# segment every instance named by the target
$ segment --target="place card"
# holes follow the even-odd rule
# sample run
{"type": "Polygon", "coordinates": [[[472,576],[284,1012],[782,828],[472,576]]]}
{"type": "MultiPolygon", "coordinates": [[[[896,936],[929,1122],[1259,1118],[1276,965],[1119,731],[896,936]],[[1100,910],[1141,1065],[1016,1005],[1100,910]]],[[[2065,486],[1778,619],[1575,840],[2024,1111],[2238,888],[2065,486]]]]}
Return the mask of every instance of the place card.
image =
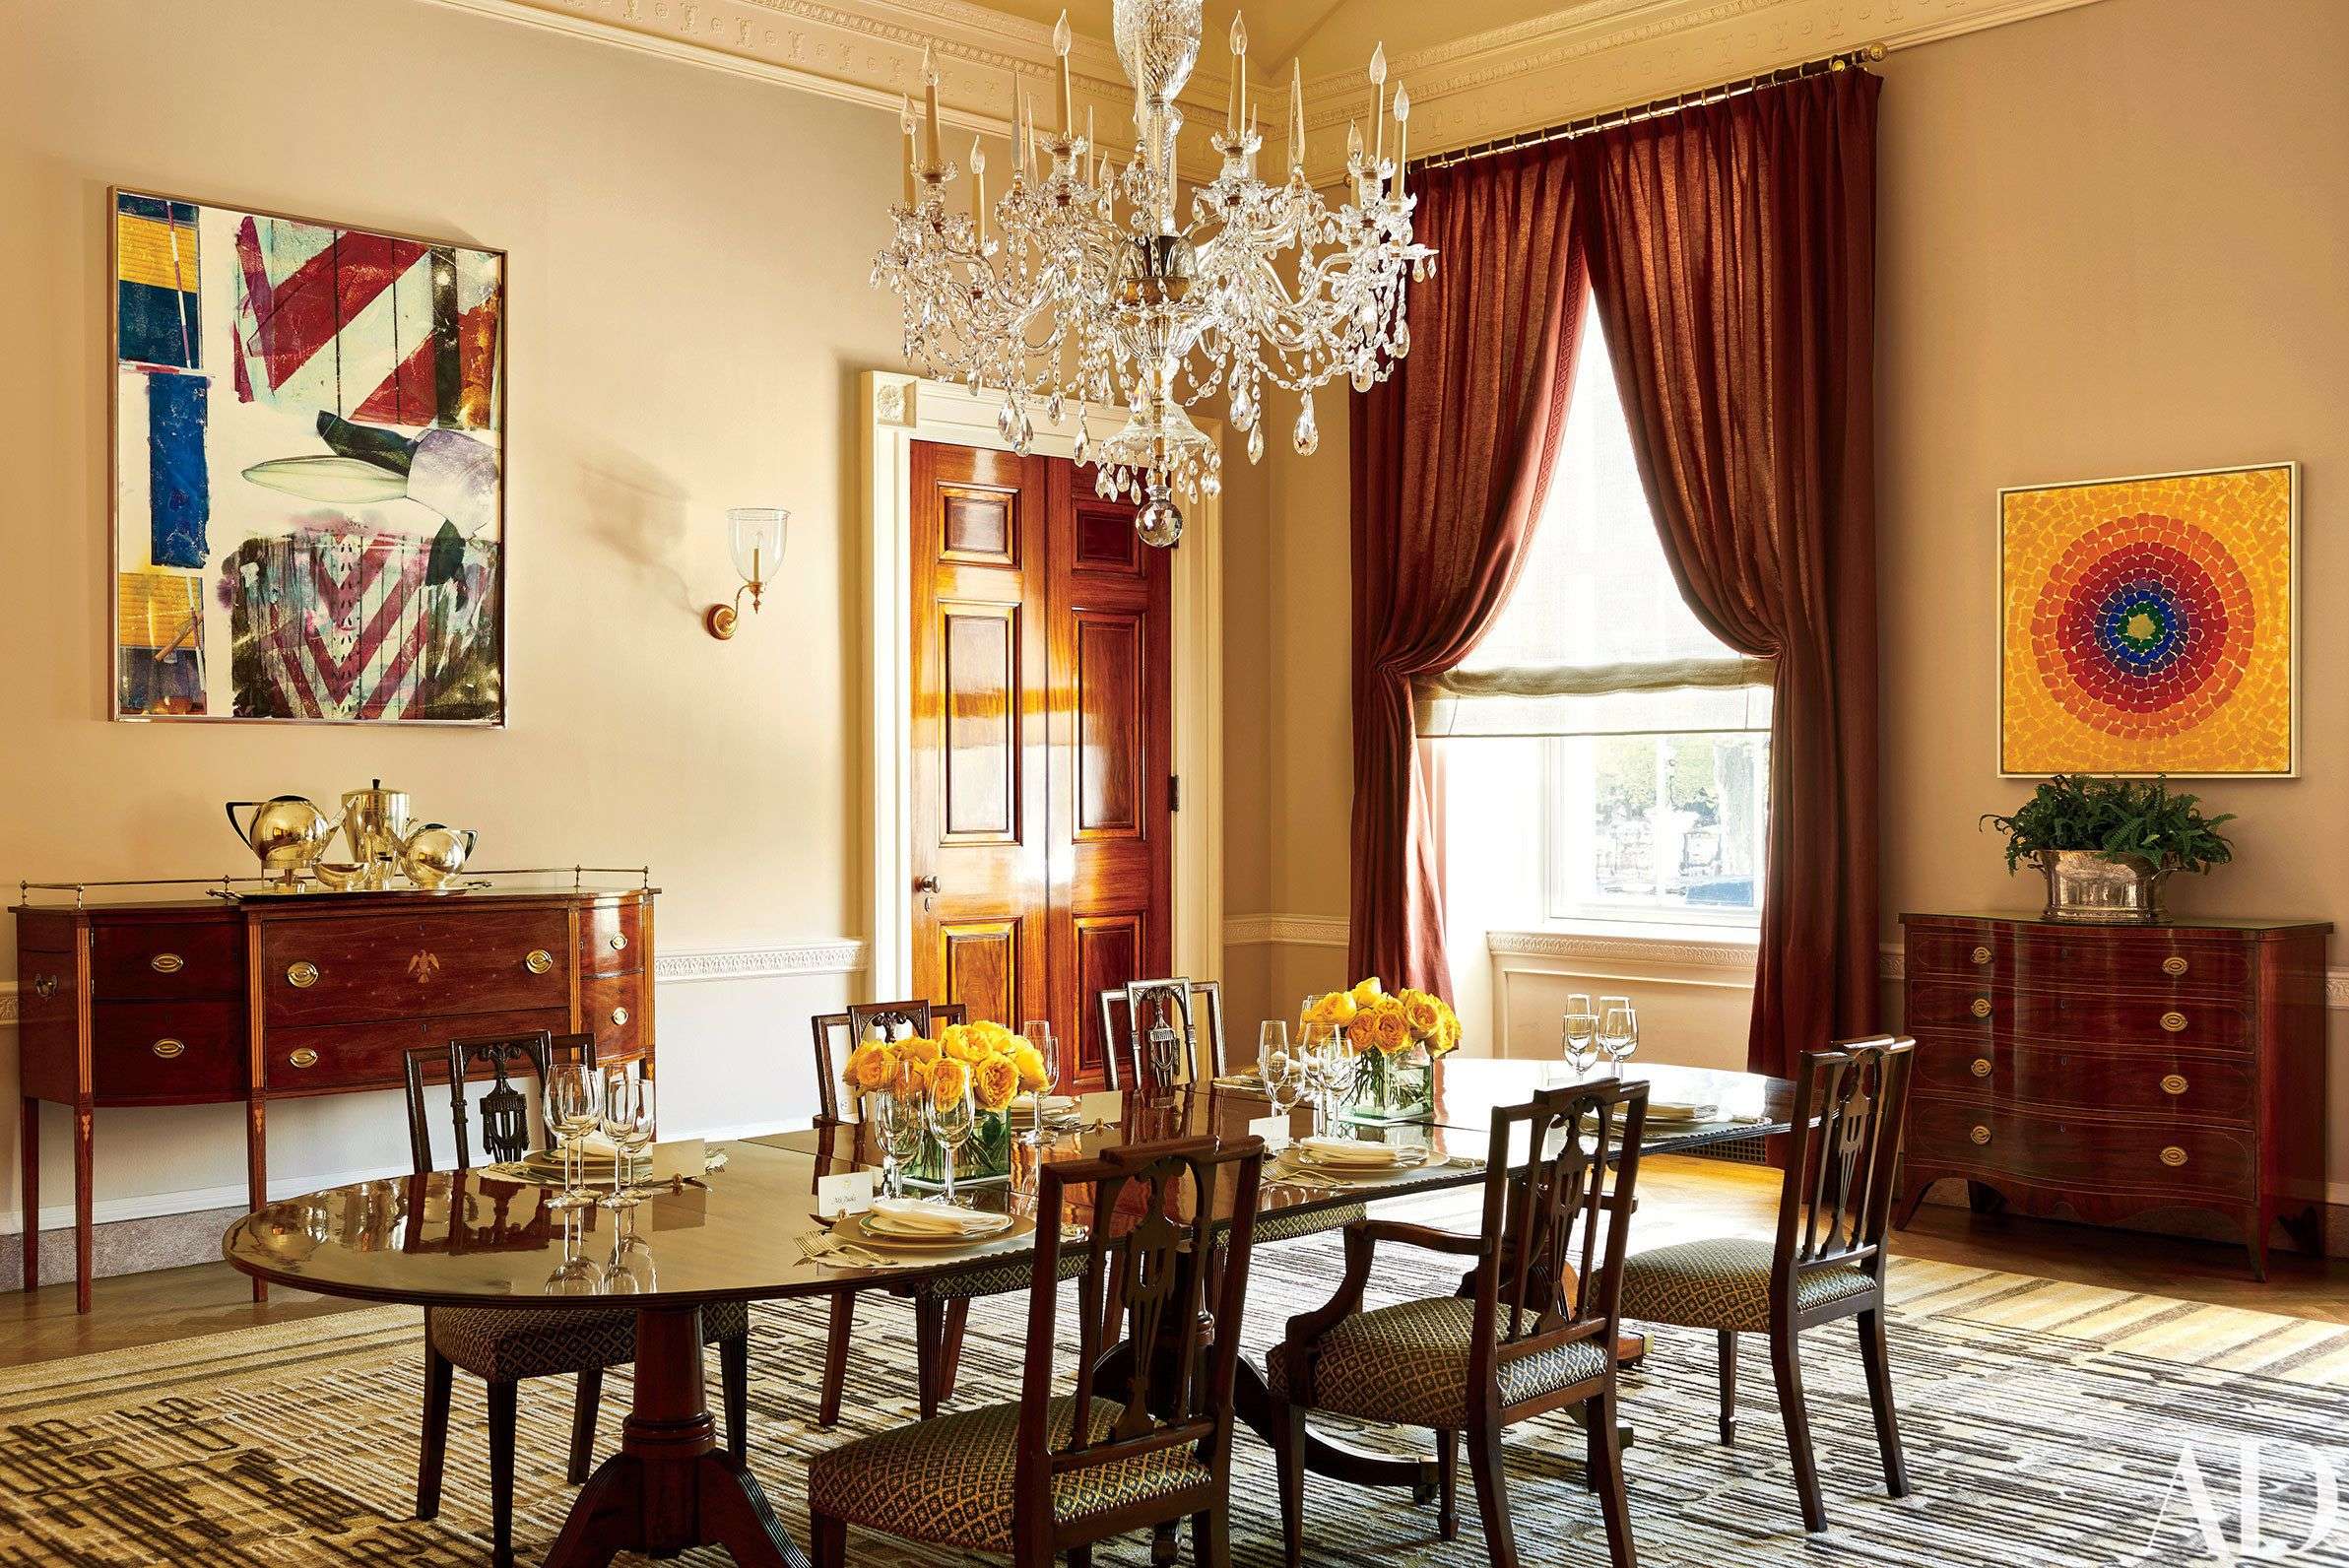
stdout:
{"type": "Polygon", "coordinates": [[[1285,1113],[1250,1120],[1247,1125],[1247,1134],[1261,1139],[1268,1153],[1279,1152],[1290,1144],[1290,1117],[1285,1113]]]}
{"type": "Polygon", "coordinates": [[[872,1210],[876,1194],[876,1172],[865,1170],[818,1178],[816,1188],[817,1217],[827,1219],[872,1210]]]}

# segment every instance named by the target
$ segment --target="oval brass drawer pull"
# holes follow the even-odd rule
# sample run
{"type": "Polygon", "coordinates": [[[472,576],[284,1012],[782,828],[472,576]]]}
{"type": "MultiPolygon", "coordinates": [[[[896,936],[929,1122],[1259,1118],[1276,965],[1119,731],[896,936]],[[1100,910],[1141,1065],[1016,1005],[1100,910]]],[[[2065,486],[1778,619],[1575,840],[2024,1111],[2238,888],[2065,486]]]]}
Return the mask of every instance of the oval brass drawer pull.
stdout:
{"type": "Polygon", "coordinates": [[[553,968],[555,961],[551,952],[546,949],[532,949],[525,957],[523,963],[527,971],[534,975],[543,975],[553,968]]]}
{"type": "Polygon", "coordinates": [[[1971,1003],[1970,1010],[1975,1018],[1986,1018],[1990,1016],[1992,1011],[1992,1002],[1987,997],[1978,997],[1971,1003]]]}
{"type": "Polygon", "coordinates": [[[1992,953],[1990,948],[1986,946],[1977,946],[1972,949],[1971,958],[1972,962],[1977,965],[1985,965],[1991,961],[1992,953]]]}
{"type": "Polygon", "coordinates": [[[2179,1145],[2168,1145],[2161,1150],[2160,1157],[2162,1163],[2172,1168],[2181,1167],[2187,1163],[2188,1157],[2186,1150],[2179,1145]]]}
{"type": "Polygon", "coordinates": [[[2187,1091],[2188,1080],[2182,1075],[2172,1074],[2164,1077],[2159,1082],[2164,1093],[2174,1096],[2182,1095],[2187,1091]]]}
{"type": "Polygon", "coordinates": [[[186,1048],[184,1042],[177,1039],[167,1037],[156,1040],[151,1047],[152,1053],[160,1059],[168,1060],[173,1059],[183,1054],[186,1048]]]}
{"type": "Polygon", "coordinates": [[[170,974],[178,972],[185,967],[185,960],[181,955],[167,951],[155,953],[150,959],[150,966],[153,971],[162,974],[170,974]]]}
{"type": "Polygon", "coordinates": [[[308,960],[296,960],[286,969],[286,978],[289,984],[297,989],[307,989],[315,985],[321,976],[322,971],[315,963],[308,960]]]}
{"type": "Polygon", "coordinates": [[[2182,1032],[2188,1027],[2188,1019],[2184,1013],[2174,1011],[2163,1013],[2159,1021],[2162,1029],[2173,1034],[2182,1032]]]}
{"type": "Polygon", "coordinates": [[[2183,977],[2188,972],[2189,964],[2187,959],[2179,955],[2171,955],[2162,960],[2161,969],[2164,974],[2173,978],[2183,977]]]}
{"type": "Polygon", "coordinates": [[[59,989],[59,977],[52,973],[41,973],[34,976],[33,982],[33,989],[37,998],[44,1000],[54,997],[59,989]]]}
{"type": "Polygon", "coordinates": [[[1988,1058],[1977,1058],[1971,1064],[1971,1071],[1973,1076],[1979,1078],[1987,1078],[1992,1073],[1992,1064],[1988,1058]]]}
{"type": "Polygon", "coordinates": [[[1990,1130],[1988,1126],[1978,1125],[1971,1130],[1970,1136],[1972,1143],[1978,1145],[1987,1145],[1990,1141],[1991,1135],[1990,1130]]]}
{"type": "Polygon", "coordinates": [[[289,1053],[288,1060],[293,1067],[299,1069],[307,1069],[314,1066],[319,1059],[318,1053],[312,1048],[302,1047],[289,1053]]]}
{"type": "Polygon", "coordinates": [[[627,1009],[623,1007],[614,1007],[609,1014],[611,1023],[617,1026],[624,1026],[629,1020],[630,1015],[627,1009]]]}
{"type": "Polygon", "coordinates": [[[626,949],[628,944],[628,940],[624,933],[615,933],[609,940],[609,946],[615,951],[626,949]]]}

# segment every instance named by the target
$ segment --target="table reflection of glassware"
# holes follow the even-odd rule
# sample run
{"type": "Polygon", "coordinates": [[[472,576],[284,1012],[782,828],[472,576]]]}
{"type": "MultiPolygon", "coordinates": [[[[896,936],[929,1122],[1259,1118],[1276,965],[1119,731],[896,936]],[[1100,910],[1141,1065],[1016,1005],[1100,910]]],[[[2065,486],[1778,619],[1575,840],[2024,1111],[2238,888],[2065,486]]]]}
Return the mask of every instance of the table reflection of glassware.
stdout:
{"type": "Polygon", "coordinates": [[[1610,1060],[1616,1074],[1620,1076],[1624,1062],[1637,1051],[1638,1031],[1636,1011],[1627,998],[1606,998],[1603,1003],[1597,1029],[1597,1043],[1610,1060]]]}
{"type": "Polygon", "coordinates": [[[585,1191],[582,1142],[596,1127],[601,1117],[603,1081],[596,1070],[580,1063],[551,1064],[542,1088],[542,1111],[561,1156],[562,1190],[547,1201],[550,1208],[564,1209],[593,1205],[595,1198],[585,1191]],[[573,1160],[579,1159],[581,1173],[575,1180],[573,1160]]]}
{"type": "Polygon", "coordinates": [[[965,1074],[958,1092],[942,1093],[935,1084],[926,1098],[926,1116],[929,1133],[942,1149],[943,1187],[936,1201],[949,1205],[959,1204],[954,1185],[954,1169],[957,1151],[971,1137],[975,1129],[974,1107],[965,1074]]]}
{"type": "Polygon", "coordinates": [[[908,1073],[900,1071],[891,1086],[867,1095],[867,1114],[882,1156],[884,1196],[903,1197],[906,1165],[919,1155],[924,1129],[923,1096],[908,1073]]]}
{"type": "Polygon", "coordinates": [[[600,1207],[613,1209],[631,1209],[644,1200],[627,1183],[655,1137],[656,1097],[654,1082],[639,1061],[606,1069],[601,1125],[616,1150],[613,1192],[597,1200],[600,1207]]]}
{"type": "MultiPolygon", "coordinates": [[[[562,1259],[548,1277],[544,1292],[554,1295],[590,1295],[604,1293],[608,1276],[606,1267],[585,1254],[586,1214],[573,1211],[582,1206],[572,1205],[560,1215],[562,1259]]],[[[555,1201],[549,1199],[550,1208],[555,1201]]]]}
{"type": "Polygon", "coordinates": [[[633,1211],[629,1210],[617,1222],[611,1258],[605,1281],[605,1289],[612,1294],[648,1293],[657,1290],[657,1274],[651,1243],[636,1231],[633,1211]]]}
{"type": "Polygon", "coordinates": [[[1561,1022],[1563,1054],[1579,1079],[1596,1062],[1599,1019],[1589,1009],[1587,1005],[1579,1009],[1570,1006],[1561,1022]]]}
{"type": "Polygon", "coordinates": [[[1029,1126],[1020,1136],[1022,1141],[1034,1146],[1047,1140],[1047,1102],[1057,1088],[1062,1077],[1060,1052],[1057,1039],[1048,1020],[1029,1020],[1022,1025],[1022,1032],[1027,1044],[1035,1050],[1041,1064],[1042,1084],[1034,1090],[1034,1114],[1029,1126]]]}

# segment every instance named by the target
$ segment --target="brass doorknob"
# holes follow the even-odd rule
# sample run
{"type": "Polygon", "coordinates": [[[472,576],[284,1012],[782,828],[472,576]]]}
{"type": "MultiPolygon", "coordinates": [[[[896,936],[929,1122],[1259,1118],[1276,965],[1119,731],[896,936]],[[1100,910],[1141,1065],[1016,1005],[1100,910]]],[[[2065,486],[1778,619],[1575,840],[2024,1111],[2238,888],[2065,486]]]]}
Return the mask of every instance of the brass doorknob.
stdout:
{"type": "Polygon", "coordinates": [[[914,891],[918,893],[936,894],[941,890],[940,879],[933,874],[915,878],[913,884],[914,891]]]}
{"type": "Polygon", "coordinates": [[[2189,964],[2187,959],[2179,955],[2172,955],[2163,960],[2161,967],[2164,974],[2173,978],[2183,977],[2188,972],[2189,964]]]}
{"type": "Polygon", "coordinates": [[[1992,1064],[1988,1058],[1976,1058],[1971,1065],[1971,1071],[1973,1076],[1979,1078],[1987,1078],[1992,1073],[1992,1064]]]}
{"type": "Polygon", "coordinates": [[[2188,1158],[2186,1150],[2177,1144],[2163,1147],[2160,1154],[2161,1161],[2167,1166],[2175,1168],[2185,1165],[2188,1158]]]}
{"type": "Polygon", "coordinates": [[[308,960],[298,960],[287,966],[286,977],[288,983],[298,990],[313,987],[321,976],[321,970],[315,963],[308,960]]]}
{"type": "Polygon", "coordinates": [[[2183,1095],[2187,1089],[2189,1081],[2182,1075],[2172,1074],[2164,1077],[2160,1081],[2160,1086],[2165,1093],[2174,1096],[2183,1095]]]}
{"type": "Polygon", "coordinates": [[[1978,997],[1971,1003],[1970,1010],[1975,1018],[1988,1018],[1992,1011],[1992,1005],[1989,997],[1978,997]]]}
{"type": "Polygon", "coordinates": [[[176,973],[184,967],[185,961],[181,955],[170,952],[159,952],[151,956],[150,963],[151,969],[158,973],[164,974],[176,973]]]}
{"type": "Polygon", "coordinates": [[[534,975],[544,975],[555,965],[552,953],[546,949],[532,949],[525,957],[523,963],[528,972],[534,975]]]}
{"type": "Polygon", "coordinates": [[[1991,1134],[1988,1126],[1978,1125],[1971,1130],[1970,1139],[1976,1145],[1986,1145],[1990,1142],[1991,1134]]]}
{"type": "Polygon", "coordinates": [[[314,1066],[319,1059],[318,1054],[313,1048],[302,1047],[289,1053],[288,1060],[293,1067],[299,1069],[306,1069],[314,1066]]]}
{"type": "Polygon", "coordinates": [[[54,997],[59,988],[59,977],[52,973],[40,973],[33,976],[33,987],[35,997],[44,1000],[54,997]]]}
{"type": "Polygon", "coordinates": [[[2173,1011],[2164,1013],[2159,1020],[2161,1028],[2167,1032],[2174,1033],[2182,1032],[2187,1028],[2188,1020],[2184,1013],[2173,1011]]]}
{"type": "Polygon", "coordinates": [[[152,1053],[160,1059],[169,1060],[184,1054],[185,1046],[183,1041],[168,1037],[156,1040],[151,1047],[152,1053]]]}

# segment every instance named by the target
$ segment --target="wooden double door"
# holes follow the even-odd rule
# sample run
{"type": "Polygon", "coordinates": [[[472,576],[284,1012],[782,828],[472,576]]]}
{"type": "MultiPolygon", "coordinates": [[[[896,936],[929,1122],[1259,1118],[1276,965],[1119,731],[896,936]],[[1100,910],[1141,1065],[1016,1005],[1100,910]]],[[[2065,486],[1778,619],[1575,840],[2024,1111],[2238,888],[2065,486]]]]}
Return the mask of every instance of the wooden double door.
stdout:
{"type": "Polygon", "coordinates": [[[1166,974],[1170,962],[1171,813],[1169,565],[1166,553],[1141,543],[1130,504],[1101,500],[1070,460],[917,442],[912,449],[912,948],[915,991],[1016,1028],[1026,1019],[1049,1018],[1087,1087],[1104,1074],[1096,995],[1103,988],[1166,974]]]}

